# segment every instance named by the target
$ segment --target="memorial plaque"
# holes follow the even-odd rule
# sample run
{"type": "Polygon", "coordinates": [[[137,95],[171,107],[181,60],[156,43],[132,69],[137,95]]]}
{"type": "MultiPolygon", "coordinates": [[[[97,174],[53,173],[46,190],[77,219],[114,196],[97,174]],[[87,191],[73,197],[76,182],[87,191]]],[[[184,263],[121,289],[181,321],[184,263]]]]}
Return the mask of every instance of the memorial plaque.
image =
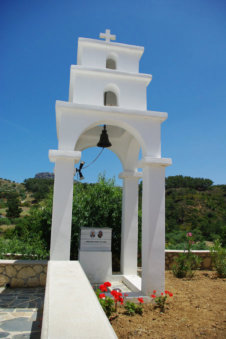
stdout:
{"type": "Polygon", "coordinates": [[[95,228],[83,227],[81,228],[80,239],[80,251],[111,251],[111,243],[112,229],[110,228],[95,228]]]}

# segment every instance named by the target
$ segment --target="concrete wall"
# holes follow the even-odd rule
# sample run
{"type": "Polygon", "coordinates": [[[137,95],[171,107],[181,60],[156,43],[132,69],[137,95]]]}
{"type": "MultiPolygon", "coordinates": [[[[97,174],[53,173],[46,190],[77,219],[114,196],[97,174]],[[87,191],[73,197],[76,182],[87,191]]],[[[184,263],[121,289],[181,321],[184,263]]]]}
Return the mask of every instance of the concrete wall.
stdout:
{"type": "Polygon", "coordinates": [[[81,104],[104,106],[104,92],[109,91],[113,91],[117,97],[117,106],[124,108],[130,109],[147,110],[146,97],[146,89],[148,80],[146,78],[142,79],[142,77],[136,78],[129,76],[121,76],[117,73],[110,71],[106,72],[106,73],[93,70],[89,71],[77,68],[74,66],[71,70],[70,86],[72,86],[70,101],[81,104]]]}
{"type": "Polygon", "coordinates": [[[45,297],[42,330],[41,339],[82,339],[89,339],[93,338],[100,339],[116,339],[117,337],[98,300],[82,268],[78,261],[48,261],[48,272],[45,297]]]}
{"type": "Polygon", "coordinates": [[[77,61],[78,65],[81,65],[91,67],[96,67],[102,69],[106,69],[106,61],[109,56],[116,61],[116,69],[120,71],[136,73],[139,72],[139,64],[140,58],[143,53],[144,48],[143,47],[114,43],[110,43],[106,45],[105,41],[91,39],[79,38],[78,43],[78,54],[77,61]]]}

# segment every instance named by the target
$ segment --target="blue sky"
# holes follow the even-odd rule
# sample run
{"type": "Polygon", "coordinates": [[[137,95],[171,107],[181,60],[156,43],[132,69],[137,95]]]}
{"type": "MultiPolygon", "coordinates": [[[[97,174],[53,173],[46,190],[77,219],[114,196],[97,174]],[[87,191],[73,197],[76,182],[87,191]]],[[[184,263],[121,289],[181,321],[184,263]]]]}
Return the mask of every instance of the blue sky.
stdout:
{"type": "MultiPolygon", "coordinates": [[[[53,171],[53,164],[48,161],[48,150],[57,148],[55,112],[55,100],[68,100],[70,64],[76,64],[77,42],[78,37],[98,38],[100,32],[104,32],[106,28],[110,28],[112,33],[117,35],[117,42],[145,46],[145,51],[140,63],[140,72],[152,74],[153,79],[148,88],[148,109],[169,112],[168,120],[162,124],[162,157],[172,157],[174,165],[166,169],[166,176],[179,174],[197,177],[210,178],[216,184],[226,184],[226,33],[226,2],[222,0],[117,0],[111,1],[73,0],[0,0],[0,44],[1,48],[0,59],[0,142],[1,146],[0,159],[0,177],[22,182],[25,178],[32,177],[38,172],[53,171]]],[[[83,173],[87,182],[96,182],[99,173],[105,171],[107,177],[115,176],[119,185],[118,173],[122,170],[120,162],[111,151],[105,150],[101,158],[92,166],[83,173]]],[[[96,156],[98,149],[94,148],[83,152],[83,159],[87,164],[96,156]]]]}

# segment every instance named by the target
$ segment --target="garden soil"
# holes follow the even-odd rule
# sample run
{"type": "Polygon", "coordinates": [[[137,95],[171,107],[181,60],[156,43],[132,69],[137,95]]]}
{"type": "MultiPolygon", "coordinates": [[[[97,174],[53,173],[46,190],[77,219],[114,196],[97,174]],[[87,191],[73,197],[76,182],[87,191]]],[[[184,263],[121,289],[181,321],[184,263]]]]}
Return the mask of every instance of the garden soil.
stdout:
{"type": "Polygon", "coordinates": [[[122,306],[118,308],[118,315],[110,321],[119,339],[120,338],[141,338],[164,339],[174,339],[217,338],[221,339],[226,338],[226,279],[222,279],[217,277],[215,272],[207,271],[197,271],[195,275],[192,279],[179,279],[173,276],[172,272],[166,271],[166,289],[173,293],[173,297],[167,299],[167,304],[165,313],[160,313],[159,309],[154,307],[153,303],[144,304],[144,311],[142,316],[138,315],[132,316],[125,315],[125,311],[122,306]]]}

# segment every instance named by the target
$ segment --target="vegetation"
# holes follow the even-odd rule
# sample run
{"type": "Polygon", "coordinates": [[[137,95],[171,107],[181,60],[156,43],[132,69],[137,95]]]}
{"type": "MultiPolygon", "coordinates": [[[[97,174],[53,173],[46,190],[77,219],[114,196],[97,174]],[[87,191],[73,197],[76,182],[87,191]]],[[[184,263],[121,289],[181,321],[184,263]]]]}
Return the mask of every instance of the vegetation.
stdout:
{"type": "Polygon", "coordinates": [[[194,274],[194,270],[198,269],[201,263],[201,258],[200,258],[191,252],[193,241],[192,233],[190,232],[186,234],[187,238],[187,245],[184,250],[185,250],[185,252],[180,254],[179,255],[176,259],[172,269],[173,270],[173,274],[178,278],[182,278],[186,277],[191,278],[194,274]]]}
{"type": "Polygon", "coordinates": [[[22,212],[22,208],[20,206],[21,202],[20,204],[19,196],[17,192],[11,192],[7,194],[7,202],[6,206],[7,206],[6,212],[6,216],[9,218],[17,218],[19,217],[21,212],[22,212]]]}
{"type": "Polygon", "coordinates": [[[45,198],[53,185],[54,180],[53,179],[41,178],[28,178],[30,179],[25,179],[24,184],[27,191],[32,193],[32,195],[37,202],[45,198]]]}
{"type": "MultiPolygon", "coordinates": [[[[212,242],[219,238],[223,246],[226,246],[226,185],[220,185],[216,186],[210,185],[211,180],[205,179],[197,179],[197,182],[192,178],[190,187],[188,186],[189,180],[182,181],[181,175],[174,177],[170,177],[166,179],[166,242],[168,248],[172,248],[179,249],[177,244],[181,242],[181,248],[184,247],[186,240],[185,233],[191,231],[195,242],[211,241],[212,242]],[[182,184],[180,188],[177,182],[177,179],[182,184]]],[[[206,249],[205,248],[196,248],[199,249],[206,249]]]]}
{"type": "Polygon", "coordinates": [[[218,239],[214,244],[214,245],[211,249],[211,256],[213,264],[217,272],[219,277],[224,278],[226,277],[226,248],[222,248],[221,244],[220,243],[218,239]]]}
{"type": "MultiPolygon", "coordinates": [[[[143,313],[143,308],[141,304],[136,304],[133,302],[131,302],[127,301],[124,307],[125,307],[126,312],[124,313],[130,316],[134,316],[136,314],[142,315],[143,313]]],[[[139,299],[141,299],[140,297],[139,299]]]]}
{"type": "Polygon", "coordinates": [[[173,293],[170,293],[172,292],[166,290],[165,292],[161,292],[161,295],[157,296],[156,295],[156,290],[153,290],[153,294],[151,296],[153,299],[156,305],[156,308],[159,308],[160,312],[163,313],[165,312],[165,308],[168,295],[170,297],[174,296],[173,295],[173,293]]]}
{"type": "MultiPolygon", "coordinates": [[[[191,249],[206,249],[209,243],[219,239],[221,246],[226,247],[226,185],[213,186],[212,180],[179,176],[166,178],[166,247],[174,249],[184,249],[187,241],[186,232],[192,232],[194,244],[191,245],[191,249]]],[[[53,178],[40,177],[26,179],[22,185],[8,180],[0,179],[0,221],[1,253],[16,253],[13,244],[15,239],[24,244],[28,255],[38,255],[39,259],[47,256],[50,243],[51,217],[52,211],[53,178]],[[9,208],[8,198],[11,194],[17,196],[17,202],[14,201],[14,208],[9,208]],[[10,214],[9,209],[15,210],[15,214],[10,214]],[[35,247],[34,252],[31,246],[35,247]],[[3,245],[5,241],[5,250],[3,245]]],[[[80,227],[111,227],[113,239],[113,264],[115,270],[119,269],[121,233],[121,209],[122,191],[121,187],[116,187],[113,179],[107,180],[104,176],[100,176],[97,184],[84,184],[75,182],[74,187],[72,226],[71,259],[76,259],[78,254],[80,227]]],[[[142,211],[141,204],[142,182],[139,186],[139,254],[141,250],[141,229],[142,211]]]]}
{"type": "Polygon", "coordinates": [[[113,179],[108,180],[103,176],[99,176],[98,184],[75,184],[74,187],[73,210],[72,223],[72,241],[71,245],[72,249],[71,254],[71,259],[76,259],[78,254],[78,246],[80,230],[80,227],[102,227],[100,228],[108,227],[112,228],[112,241],[113,245],[112,250],[113,261],[115,269],[119,269],[121,233],[121,211],[122,191],[120,187],[116,187],[113,179]]]}
{"type": "Polygon", "coordinates": [[[1,255],[0,258],[4,259],[4,258],[8,259],[13,258],[14,260],[15,256],[19,254],[19,258],[22,259],[34,259],[32,260],[41,259],[47,259],[48,257],[48,253],[47,249],[43,246],[43,242],[38,238],[32,237],[25,240],[24,238],[19,238],[15,236],[14,236],[10,239],[6,239],[0,238],[0,254],[4,252],[4,255],[1,255]]]}

